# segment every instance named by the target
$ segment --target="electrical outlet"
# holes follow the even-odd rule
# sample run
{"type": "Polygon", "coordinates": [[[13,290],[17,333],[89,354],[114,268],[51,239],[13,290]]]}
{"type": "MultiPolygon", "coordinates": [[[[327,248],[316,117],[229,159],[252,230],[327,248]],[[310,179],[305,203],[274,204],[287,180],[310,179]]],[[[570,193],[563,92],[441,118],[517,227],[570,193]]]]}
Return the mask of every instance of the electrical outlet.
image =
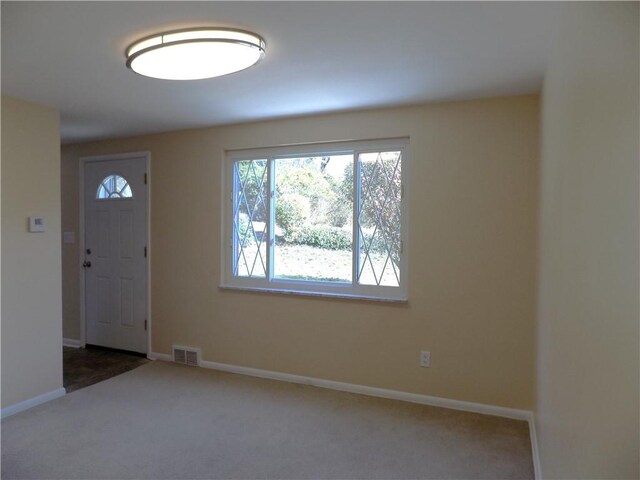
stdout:
{"type": "Polygon", "coordinates": [[[430,352],[428,351],[421,351],[420,358],[420,366],[423,367],[430,367],[430,352]]]}

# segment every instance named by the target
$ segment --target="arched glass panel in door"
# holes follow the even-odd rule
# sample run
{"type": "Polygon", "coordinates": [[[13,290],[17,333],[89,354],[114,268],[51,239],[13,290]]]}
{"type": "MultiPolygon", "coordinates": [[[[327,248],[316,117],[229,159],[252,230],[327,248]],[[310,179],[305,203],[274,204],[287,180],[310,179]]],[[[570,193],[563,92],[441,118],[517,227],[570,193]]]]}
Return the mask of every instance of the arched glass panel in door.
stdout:
{"type": "Polygon", "coordinates": [[[124,177],[114,174],[106,177],[102,180],[98,188],[96,196],[97,199],[124,199],[133,197],[133,193],[131,187],[124,177]]]}

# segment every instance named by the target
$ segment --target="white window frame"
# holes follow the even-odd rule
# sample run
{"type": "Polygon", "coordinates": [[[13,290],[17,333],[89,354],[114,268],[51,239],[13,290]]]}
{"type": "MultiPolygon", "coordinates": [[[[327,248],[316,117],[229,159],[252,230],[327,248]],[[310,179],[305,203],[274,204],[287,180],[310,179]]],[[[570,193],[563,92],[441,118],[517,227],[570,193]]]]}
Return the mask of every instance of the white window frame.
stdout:
{"type": "Polygon", "coordinates": [[[408,213],[410,152],[408,138],[311,144],[225,151],[222,173],[221,277],[220,288],[321,296],[361,299],[397,302],[404,302],[408,300],[408,238],[409,218],[408,213]],[[275,191],[275,172],[273,166],[276,159],[335,155],[352,154],[354,159],[354,198],[352,260],[352,283],[339,282],[275,279],[272,260],[274,252],[275,240],[274,236],[275,210],[272,199],[275,191]],[[358,156],[361,154],[382,151],[401,151],[401,220],[400,287],[369,285],[361,285],[357,283],[357,270],[360,256],[359,231],[357,227],[357,216],[361,194],[358,156]],[[262,278],[235,276],[233,272],[233,232],[234,164],[238,161],[258,160],[267,159],[267,215],[269,219],[266,228],[267,239],[266,258],[267,276],[262,278]]]}

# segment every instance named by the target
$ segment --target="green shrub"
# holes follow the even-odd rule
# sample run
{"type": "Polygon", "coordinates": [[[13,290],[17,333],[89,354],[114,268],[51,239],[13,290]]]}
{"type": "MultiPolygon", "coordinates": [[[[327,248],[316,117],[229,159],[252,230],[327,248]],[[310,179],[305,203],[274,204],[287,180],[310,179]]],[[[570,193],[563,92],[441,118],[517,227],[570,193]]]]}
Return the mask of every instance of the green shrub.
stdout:
{"type": "Polygon", "coordinates": [[[310,213],[310,207],[308,198],[299,194],[289,194],[278,197],[275,205],[276,221],[277,226],[283,229],[285,237],[292,235],[296,226],[305,223],[309,217],[310,213]]]}
{"type": "Polygon", "coordinates": [[[246,216],[240,214],[238,225],[238,231],[239,239],[240,243],[243,248],[253,244],[254,240],[253,229],[248,220],[246,216]]]}
{"type": "Polygon", "coordinates": [[[339,197],[336,194],[331,201],[331,205],[326,215],[329,224],[336,227],[342,227],[352,220],[353,212],[352,202],[339,197]]]}
{"type": "Polygon", "coordinates": [[[333,250],[350,250],[352,243],[352,235],[350,231],[327,225],[305,225],[292,233],[290,236],[285,236],[285,240],[290,243],[306,245],[318,248],[333,250]]]}
{"type": "Polygon", "coordinates": [[[363,229],[360,239],[362,248],[372,253],[382,254],[385,255],[390,252],[392,261],[399,262],[399,253],[400,247],[399,238],[396,242],[396,238],[386,239],[384,237],[381,229],[372,229],[363,229]],[[375,238],[372,236],[375,230],[375,238]]]}

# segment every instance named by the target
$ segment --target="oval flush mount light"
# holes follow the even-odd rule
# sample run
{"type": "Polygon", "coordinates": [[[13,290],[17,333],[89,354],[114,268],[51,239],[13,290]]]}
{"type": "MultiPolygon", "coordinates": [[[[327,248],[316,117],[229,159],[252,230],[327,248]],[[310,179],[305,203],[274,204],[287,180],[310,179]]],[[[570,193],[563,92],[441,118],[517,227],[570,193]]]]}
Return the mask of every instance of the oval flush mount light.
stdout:
{"type": "Polygon", "coordinates": [[[133,43],[126,51],[127,67],[139,74],[149,77],[172,80],[193,80],[209,78],[230,74],[247,68],[257,63],[265,55],[265,42],[261,37],[253,33],[234,29],[202,27],[198,28],[171,31],[146,37],[133,43]]]}

